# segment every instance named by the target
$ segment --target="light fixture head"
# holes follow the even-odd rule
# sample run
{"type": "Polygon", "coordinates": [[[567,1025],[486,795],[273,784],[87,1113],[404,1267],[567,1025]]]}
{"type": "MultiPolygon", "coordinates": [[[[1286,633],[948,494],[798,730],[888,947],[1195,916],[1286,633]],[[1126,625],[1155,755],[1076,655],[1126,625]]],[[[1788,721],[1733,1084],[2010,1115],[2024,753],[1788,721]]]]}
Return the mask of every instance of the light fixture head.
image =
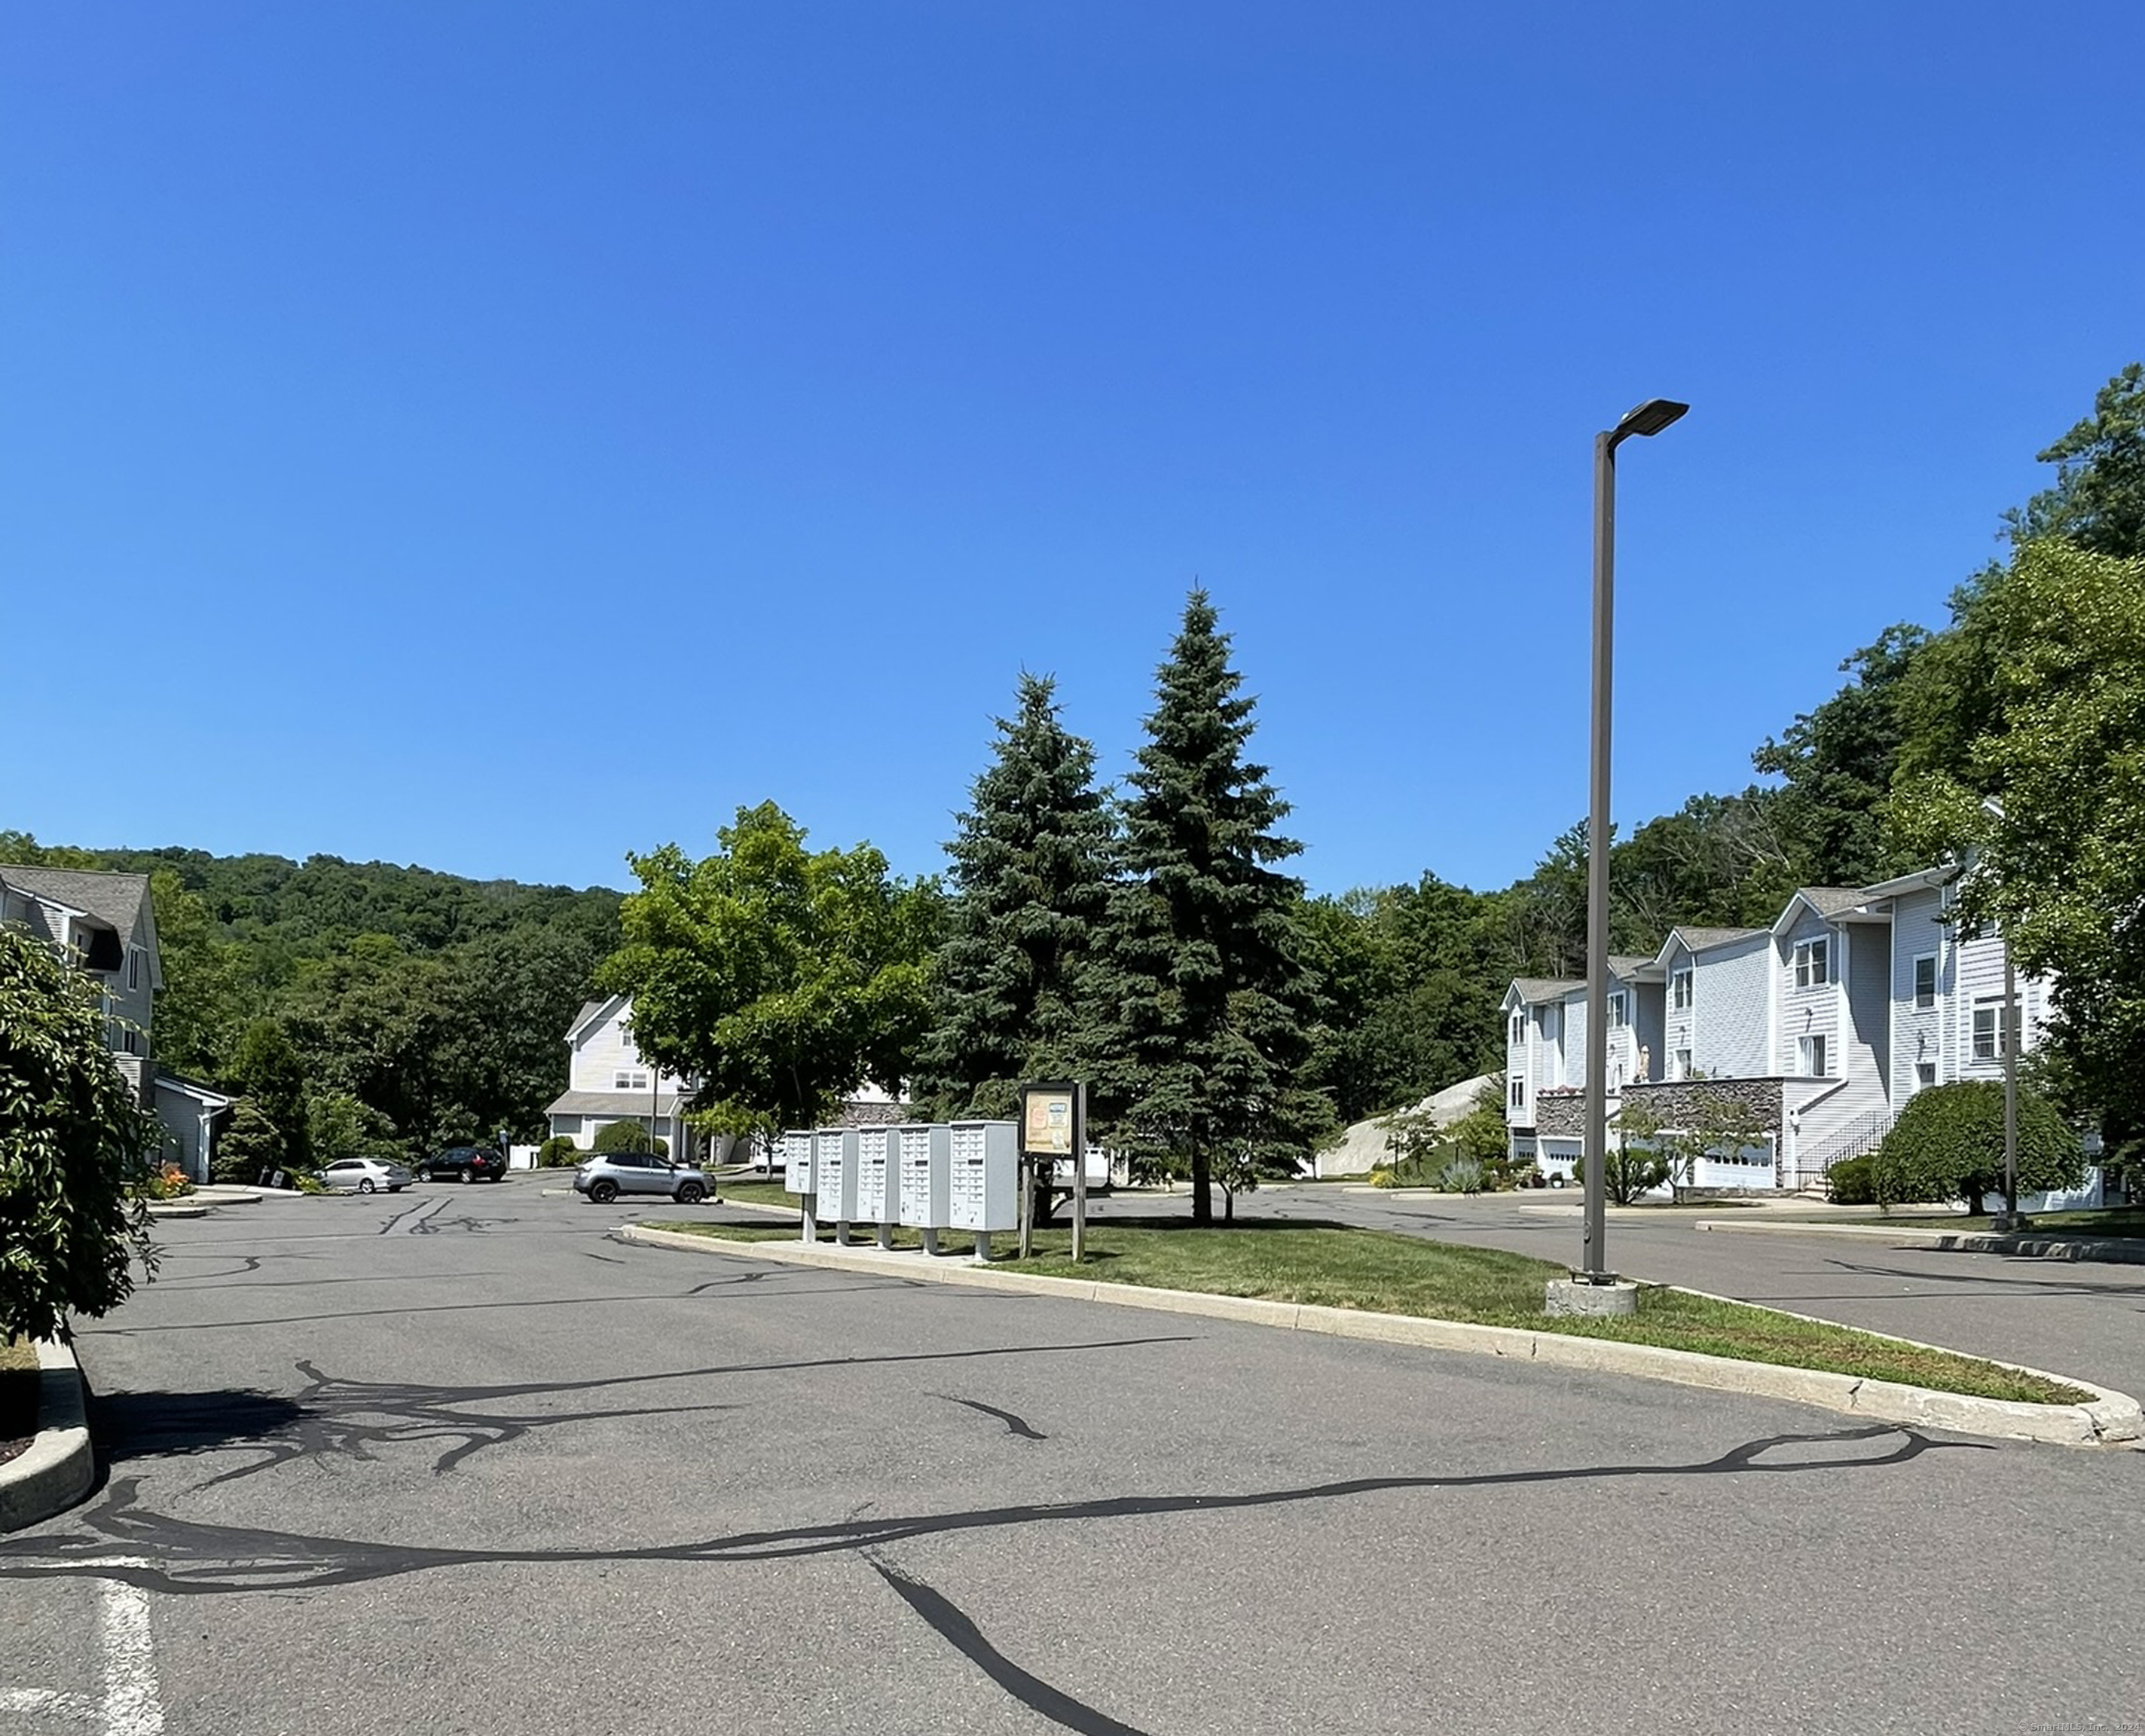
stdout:
{"type": "Polygon", "coordinates": [[[1650,436],[1657,434],[1686,414],[1690,407],[1688,404],[1665,399],[1654,399],[1646,401],[1630,410],[1622,418],[1615,431],[1620,436],[1631,435],[1650,436]]]}

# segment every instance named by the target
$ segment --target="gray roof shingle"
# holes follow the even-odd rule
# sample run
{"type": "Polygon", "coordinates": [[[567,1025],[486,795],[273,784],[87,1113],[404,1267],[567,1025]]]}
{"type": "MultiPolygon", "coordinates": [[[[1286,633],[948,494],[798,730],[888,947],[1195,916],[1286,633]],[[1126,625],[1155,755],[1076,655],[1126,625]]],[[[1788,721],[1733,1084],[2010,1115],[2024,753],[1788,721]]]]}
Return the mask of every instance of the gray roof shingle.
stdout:
{"type": "Polygon", "coordinates": [[[122,933],[132,933],[149,893],[149,880],[147,875],[0,864],[0,883],[22,893],[87,913],[122,933]]]}
{"type": "Polygon", "coordinates": [[[1769,933],[1769,930],[1759,928],[1679,926],[1675,932],[1691,951],[1697,952],[1769,933]]]}

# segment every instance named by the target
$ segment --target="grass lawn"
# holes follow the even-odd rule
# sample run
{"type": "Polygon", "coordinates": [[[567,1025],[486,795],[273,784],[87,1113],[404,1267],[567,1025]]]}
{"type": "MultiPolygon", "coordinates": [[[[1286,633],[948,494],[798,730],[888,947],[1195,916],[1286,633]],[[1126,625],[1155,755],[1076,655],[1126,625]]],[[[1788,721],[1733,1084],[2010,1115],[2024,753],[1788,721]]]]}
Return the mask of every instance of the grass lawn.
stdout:
{"type": "Polygon", "coordinates": [[[722,1199],[755,1204],[785,1206],[795,1210],[799,1196],[787,1192],[780,1179],[764,1180],[740,1178],[722,1179],[717,1191],[722,1199]]]}
{"type": "Polygon", "coordinates": [[[9,1447],[26,1445],[37,1430],[40,1380],[35,1346],[28,1342],[0,1342],[0,1461],[13,1455],[9,1447]]]}
{"type": "MultiPolygon", "coordinates": [[[[1033,1260],[994,1259],[1000,1270],[1341,1307],[1620,1340],[1753,1361],[1838,1372],[1994,1398],[2053,1403],[2084,1401],[2086,1392],[1948,1351],[1923,1350],[1830,1324],[1805,1321],[1745,1304],[1713,1301],[1658,1286],[1641,1290],[1636,1316],[1620,1322],[1552,1318],[1542,1313],[1545,1281],[1567,1275],[1566,1267],[1511,1253],[1344,1226],[1252,1222],[1199,1230],[1175,1219],[1091,1224],[1087,1261],[1076,1268],[1069,1260],[1069,1229],[1041,1231],[1033,1260]]],[[[696,1222],[652,1225],[730,1241],[794,1239],[795,1229],[773,1223],[744,1227],[696,1222]]],[[[942,1232],[941,1251],[966,1255],[973,1245],[966,1235],[942,1232]]],[[[915,1231],[897,1231],[897,1246],[916,1247],[915,1231]]],[[[1010,1249],[1015,1239],[1008,1232],[994,1238],[994,1247],[1010,1249]]]]}
{"type": "MultiPolygon", "coordinates": [[[[2080,1210],[2028,1214],[2028,1234],[2051,1233],[2083,1237],[2145,1238],[2145,1208],[2132,1206],[2096,1210],[2080,1210]]],[[[1935,1229],[1978,1234],[1994,1233],[1990,1216],[1951,1212],[1894,1211],[1852,1216],[1834,1216],[1822,1221],[1935,1229]]]]}

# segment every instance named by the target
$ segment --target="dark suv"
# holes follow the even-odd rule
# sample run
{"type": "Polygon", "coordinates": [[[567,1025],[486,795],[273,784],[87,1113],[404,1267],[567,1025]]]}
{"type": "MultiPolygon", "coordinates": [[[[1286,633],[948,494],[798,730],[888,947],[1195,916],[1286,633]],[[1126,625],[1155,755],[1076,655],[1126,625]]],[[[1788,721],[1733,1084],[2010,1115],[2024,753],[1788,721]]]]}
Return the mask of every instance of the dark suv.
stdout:
{"type": "Polygon", "coordinates": [[[415,1166],[415,1179],[421,1183],[436,1177],[457,1176],[465,1182],[480,1179],[500,1180],[508,1166],[505,1154],[495,1147],[463,1146],[450,1148],[419,1161],[415,1166]]]}

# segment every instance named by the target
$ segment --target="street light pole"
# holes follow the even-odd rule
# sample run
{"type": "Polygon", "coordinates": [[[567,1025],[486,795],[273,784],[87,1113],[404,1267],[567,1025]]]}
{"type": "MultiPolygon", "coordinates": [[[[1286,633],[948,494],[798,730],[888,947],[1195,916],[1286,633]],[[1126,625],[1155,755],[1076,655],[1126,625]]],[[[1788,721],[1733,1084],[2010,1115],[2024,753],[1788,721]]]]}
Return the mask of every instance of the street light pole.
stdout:
{"type": "Polygon", "coordinates": [[[1614,1276],[1606,1261],[1605,1197],[1610,820],[1610,750],[1613,675],[1613,580],[1615,449],[1628,437],[1655,435],[1686,414],[1687,404],[1655,398],[1636,407],[1595,439],[1591,725],[1588,862],[1585,1112],[1582,1153],[1585,1187],[1582,1278],[1590,1284],[1610,1284],[1614,1276]]]}

